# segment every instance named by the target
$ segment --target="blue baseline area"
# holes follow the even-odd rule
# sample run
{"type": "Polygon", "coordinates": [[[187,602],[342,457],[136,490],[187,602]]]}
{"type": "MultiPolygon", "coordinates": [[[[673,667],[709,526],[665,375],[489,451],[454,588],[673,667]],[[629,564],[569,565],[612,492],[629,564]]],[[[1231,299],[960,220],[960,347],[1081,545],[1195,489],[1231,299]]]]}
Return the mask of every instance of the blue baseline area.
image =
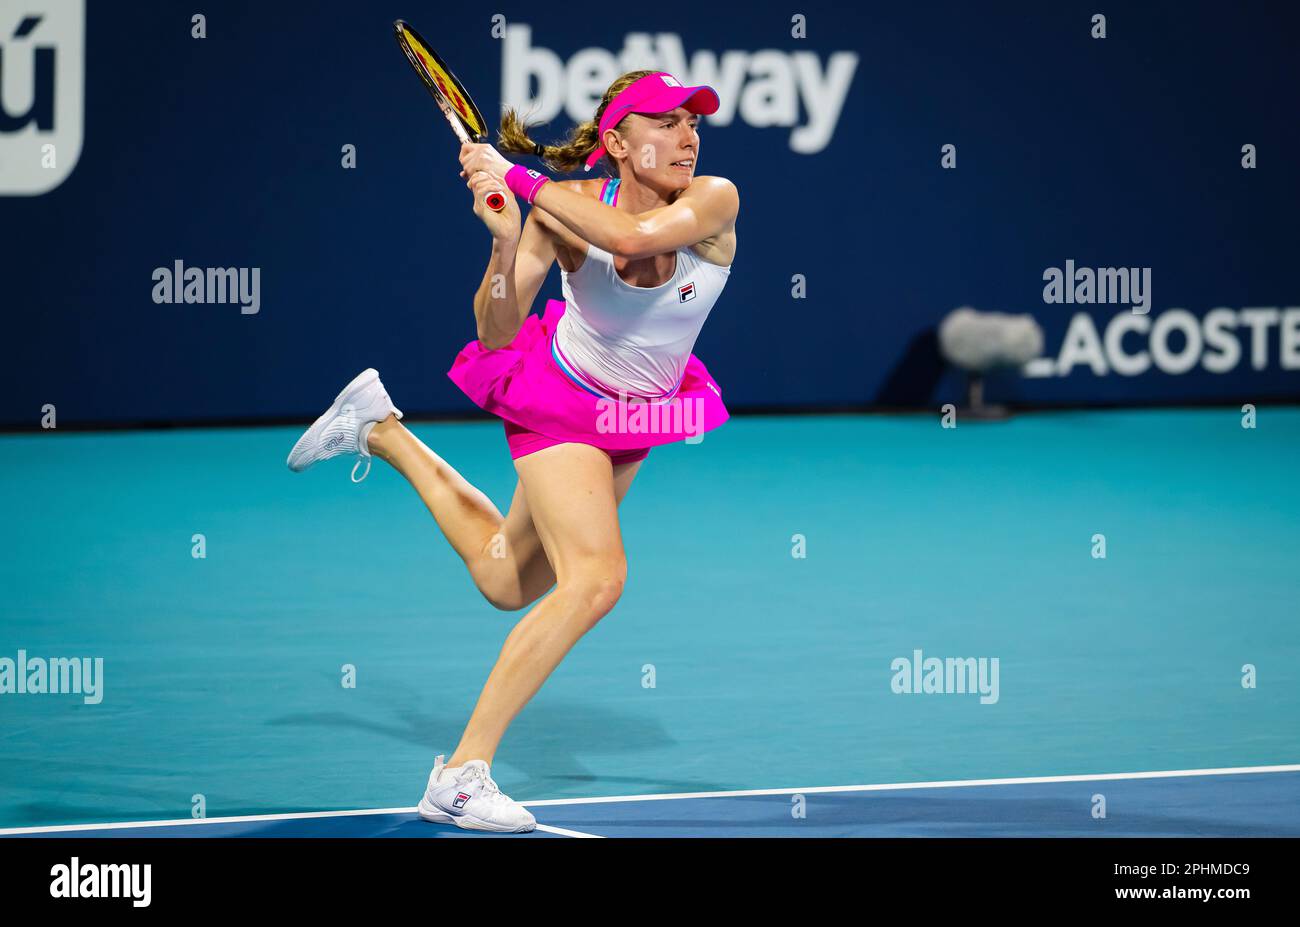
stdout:
{"type": "Polygon", "coordinates": [[[899,789],[804,794],[804,818],[795,818],[793,794],[747,796],[553,806],[533,811],[548,825],[614,837],[707,836],[720,837],[1009,837],[1300,836],[1300,772],[1216,776],[899,789]],[[1105,795],[1106,818],[1092,817],[1093,795],[1105,795]]]}
{"type": "MultiPolygon", "coordinates": [[[[841,791],[541,804],[531,806],[541,826],[604,837],[1300,837],[1300,771],[1130,779],[870,789],[841,791]],[[1093,817],[1097,794],[1105,797],[1105,818],[1093,817]],[[801,816],[795,814],[802,796],[801,816]]],[[[322,837],[431,838],[486,836],[568,837],[542,829],[526,835],[488,835],[423,822],[412,812],[379,813],[253,821],[225,821],[159,826],[46,831],[16,836],[51,837],[322,837]]]]}

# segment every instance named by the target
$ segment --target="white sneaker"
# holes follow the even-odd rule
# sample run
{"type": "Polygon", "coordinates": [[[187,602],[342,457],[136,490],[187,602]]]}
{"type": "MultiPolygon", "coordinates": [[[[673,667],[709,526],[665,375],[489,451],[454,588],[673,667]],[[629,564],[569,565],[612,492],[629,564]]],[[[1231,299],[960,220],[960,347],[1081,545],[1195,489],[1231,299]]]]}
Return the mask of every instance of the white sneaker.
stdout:
{"type": "Polygon", "coordinates": [[[437,823],[450,823],[465,829],[504,832],[525,832],[535,830],[535,817],[522,806],[502,793],[490,776],[488,764],[481,760],[471,760],[459,767],[446,767],[445,756],[437,756],[426,790],[417,809],[422,820],[437,823]]]}
{"type": "Polygon", "coordinates": [[[392,414],[401,419],[404,414],[393,405],[374,368],[367,368],[347,385],[336,398],[333,404],[299,439],[288,456],[287,465],[292,471],[301,472],[317,462],[344,454],[358,454],[358,459],[353,468],[351,478],[355,484],[363,481],[369,473],[371,457],[367,444],[368,435],[375,425],[392,414]],[[356,479],[356,470],[364,460],[366,468],[360,479],[356,479]]]}

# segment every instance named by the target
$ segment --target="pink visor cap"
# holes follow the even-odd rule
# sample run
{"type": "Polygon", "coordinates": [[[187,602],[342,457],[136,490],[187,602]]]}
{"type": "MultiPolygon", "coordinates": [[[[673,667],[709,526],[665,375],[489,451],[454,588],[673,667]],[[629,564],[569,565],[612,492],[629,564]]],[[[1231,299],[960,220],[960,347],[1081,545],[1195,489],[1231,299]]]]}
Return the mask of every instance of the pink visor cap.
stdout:
{"type": "Polygon", "coordinates": [[[630,112],[657,114],[666,113],[684,105],[692,113],[707,115],[715,113],[721,105],[717,93],[709,86],[684,86],[667,72],[654,72],[635,81],[619,93],[606,108],[598,127],[599,146],[588,156],[584,170],[590,170],[606,152],[603,140],[604,132],[615,125],[630,112]]]}

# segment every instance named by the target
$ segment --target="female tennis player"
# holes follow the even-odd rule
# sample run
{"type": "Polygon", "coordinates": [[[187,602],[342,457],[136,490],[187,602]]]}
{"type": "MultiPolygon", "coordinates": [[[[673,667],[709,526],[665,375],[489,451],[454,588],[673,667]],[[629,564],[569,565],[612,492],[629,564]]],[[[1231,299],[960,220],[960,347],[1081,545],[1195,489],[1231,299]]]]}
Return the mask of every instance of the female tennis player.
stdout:
{"type": "Polygon", "coordinates": [[[719,388],[692,350],[704,322],[726,284],[736,247],[737,189],[724,178],[697,176],[700,116],[716,112],[720,102],[712,87],[682,85],[666,72],[634,71],[609,86],[593,119],[576,127],[562,145],[536,145],[513,110],[504,114],[498,142],[503,151],[534,154],[559,172],[594,167],[603,157],[610,177],[558,182],[508,161],[489,144],[465,144],[461,151],[462,176],[474,194],[474,211],[492,234],[491,258],[473,303],[478,337],[459,352],[448,375],[477,405],[501,417],[519,480],[507,515],[399,422],[400,417],[373,368],[356,377],[294,446],[287,463],[295,471],[340,454],[356,454],[368,473],[372,453],[390,464],[412,484],[488,601],[501,610],[521,610],[552,590],[510,632],[450,762],[438,757],[418,808],[422,819],[478,830],[514,832],[534,829],[534,815],[499,791],[489,769],[506,728],[570,650],[619,600],[628,572],[616,510],[652,446],[697,437],[727,419],[719,388]],[[560,263],[564,300],[549,300],[541,319],[529,312],[554,260],[560,263]],[[484,207],[488,191],[511,190],[500,213],[484,207]],[[517,195],[534,206],[522,228],[517,195]]]}

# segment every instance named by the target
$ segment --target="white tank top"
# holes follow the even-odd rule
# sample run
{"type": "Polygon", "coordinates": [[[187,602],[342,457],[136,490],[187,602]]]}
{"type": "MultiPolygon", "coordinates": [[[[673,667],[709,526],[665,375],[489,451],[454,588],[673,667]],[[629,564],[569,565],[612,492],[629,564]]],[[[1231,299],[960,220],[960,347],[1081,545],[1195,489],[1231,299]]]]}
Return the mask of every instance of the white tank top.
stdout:
{"type": "MultiPolygon", "coordinates": [[[[613,254],[590,244],[580,269],[570,274],[561,268],[562,290],[567,304],[552,341],[552,355],[563,370],[590,391],[616,400],[620,393],[655,401],[669,399],[679,387],[695,343],[708,314],[724,288],[732,268],[708,263],[688,248],[677,249],[673,276],[659,287],[636,287],[622,279],[614,268],[613,254]]],[[[616,204],[618,180],[610,180],[602,191],[602,202],[616,204]]]]}

